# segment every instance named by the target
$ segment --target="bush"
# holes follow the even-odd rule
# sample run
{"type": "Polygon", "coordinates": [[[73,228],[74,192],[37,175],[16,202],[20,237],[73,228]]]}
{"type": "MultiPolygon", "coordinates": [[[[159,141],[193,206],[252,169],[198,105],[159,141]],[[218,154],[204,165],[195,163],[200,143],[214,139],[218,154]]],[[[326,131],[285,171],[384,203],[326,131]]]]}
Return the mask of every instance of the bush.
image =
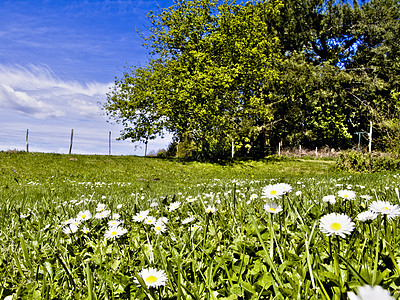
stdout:
{"type": "Polygon", "coordinates": [[[400,159],[394,156],[387,154],[382,153],[366,154],[354,151],[348,151],[340,153],[340,154],[336,161],[336,167],[341,170],[352,172],[367,172],[390,171],[394,171],[399,169],[400,165],[400,159]]]}

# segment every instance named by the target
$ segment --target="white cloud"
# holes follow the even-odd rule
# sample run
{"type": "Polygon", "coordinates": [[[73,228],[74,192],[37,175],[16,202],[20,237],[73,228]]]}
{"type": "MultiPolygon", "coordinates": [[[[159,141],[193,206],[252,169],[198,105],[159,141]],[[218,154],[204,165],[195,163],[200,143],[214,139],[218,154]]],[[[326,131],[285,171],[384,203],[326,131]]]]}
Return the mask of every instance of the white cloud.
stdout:
{"type": "MultiPolygon", "coordinates": [[[[112,154],[130,154],[143,155],[143,148],[134,149],[134,145],[129,141],[115,141],[122,127],[118,125],[112,125],[106,122],[107,118],[103,115],[99,103],[104,103],[108,91],[112,83],[108,84],[96,82],[84,83],[63,80],[59,78],[48,68],[44,66],[33,65],[25,67],[0,64],[0,122],[1,126],[0,135],[0,150],[17,149],[21,150],[25,149],[25,138],[26,130],[29,129],[29,151],[68,153],[71,129],[74,129],[73,153],[86,154],[108,154],[108,133],[112,130],[112,154]]],[[[172,136],[166,135],[166,139],[157,139],[150,142],[148,151],[165,148],[172,136]]]]}
{"type": "Polygon", "coordinates": [[[100,108],[97,102],[104,102],[111,83],[104,84],[95,82],[85,84],[75,81],[64,81],[59,78],[47,67],[31,65],[27,68],[19,66],[12,66],[0,65],[0,102],[3,107],[37,118],[42,119],[56,117],[64,117],[68,118],[76,116],[98,117],[100,114],[100,108]]]}

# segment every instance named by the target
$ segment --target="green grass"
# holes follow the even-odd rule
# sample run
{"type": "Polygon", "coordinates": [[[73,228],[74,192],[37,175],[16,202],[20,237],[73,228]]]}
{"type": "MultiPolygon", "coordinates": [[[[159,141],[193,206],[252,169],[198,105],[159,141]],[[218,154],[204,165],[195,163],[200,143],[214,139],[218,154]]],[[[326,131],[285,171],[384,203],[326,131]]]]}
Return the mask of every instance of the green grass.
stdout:
{"type": "Polygon", "coordinates": [[[382,216],[366,224],[356,220],[358,213],[367,209],[373,200],[385,200],[397,206],[400,202],[396,192],[400,178],[397,173],[351,174],[335,171],[333,161],[271,157],[261,161],[242,161],[224,165],[127,156],[96,156],[0,152],[0,248],[0,299],[11,295],[16,299],[346,299],[348,292],[366,284],[381,285],[397,298],[400,294],[400,249],[396,246],[400,243],[398,217],[389,220],[382,216]],[[99,204],[105,204],[105,209],[118,214],[126,233],[115,239],[106,239],[105,235],[111,215],[103,219],[92,218],[81,223],[75,233],[65,233],[64,221],[76,217],[80,211],[88,210],[94,215],[99,204]],[[343,213],[349,216],[355,224],[354,231],[345,238],[328,237],[319,230],[320,219],[330,212],[343,213]],[[273,201],[282,206],[283,211],[277,214],[269,214],[264,208],[265,201],[261,198],[263,187],[280,182],[290,184],[292,191],[273,201]],[[139,274],[149,266],[164,271],[168,279],[165,286],[148,287],[139,274]],[[144,210],[157,219],[164,217],[168,219],[165,232],[157,234],[152,225],[135,222],[132,217],[144,210]],[[351,189],[358,195],[354,200],[346,201],[337,198],[337,192],[346,189],[351,189]],[[333,205],[323,202],[321,197],[336,194],[337,202],[333,205]],[[205,213],[208,206],[216,207],[215,213],[205,213]],[[171,209],[171,203],[181,202],[176,209],[171,209]],[[365,200],[362,195],[369,195],[373,199],[365,200]],[[201,228],[195,230],[191,229],[194,223],[201,228]],[[81,230],[84,225],[88,228],[87,234],[81,230]],[[193,221],[181,222],[191,216],[193,221]]]}

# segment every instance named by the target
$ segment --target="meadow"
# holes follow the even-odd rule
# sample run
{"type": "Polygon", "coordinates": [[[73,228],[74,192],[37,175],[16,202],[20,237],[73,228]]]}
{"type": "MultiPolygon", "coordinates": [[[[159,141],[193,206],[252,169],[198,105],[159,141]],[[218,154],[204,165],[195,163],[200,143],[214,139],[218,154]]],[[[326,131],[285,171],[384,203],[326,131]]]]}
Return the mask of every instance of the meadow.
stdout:
{"type": "Polygon", "coordinates": [[[395,172],[360,174],[336,171],[333,160],[270,157],[259,161],[241,161],[233,163],[217,164],[127,156],[103,156],[0,152],[0,299],[282,299],[363,299],[364,294],[375,295],[375,299],[396,299],[400,297],[399,198],[400,175],[395,172]]]}

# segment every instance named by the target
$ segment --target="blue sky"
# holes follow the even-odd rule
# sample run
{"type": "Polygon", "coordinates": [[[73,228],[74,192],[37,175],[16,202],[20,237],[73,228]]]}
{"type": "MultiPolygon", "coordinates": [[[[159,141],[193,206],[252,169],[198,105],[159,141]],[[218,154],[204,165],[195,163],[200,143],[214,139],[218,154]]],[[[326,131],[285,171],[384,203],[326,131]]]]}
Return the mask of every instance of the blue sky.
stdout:
{"type": "MultiPolygon", "coordinates": [[[[5,1],[0,0],[0,84],[0,150],[17,149],[24,151],[26,130],[29,129],[29,151],[68,153],[71,128],[74,129],[74,140],[72,152],[79,154],[108,154],[108,132],[112,131],[112,154],[121,155],[143,155],[144,148],[135,149],[134,144],[129,141],[115,141],[122,127],[107,122],[107,117],[103,115],[100,103],[104,103],[109,89],[113,84],[114,78],[122,76],[124,66],[145,65],[148,59],[147,50],[143,45],[136,28],[146,33],[150,24],[146,16],[150,10],[155,12],[173,5],[173,0],[126,0],[92,1],[28,0],[24,1],[16,0],[5,1]]],[[[165,148],[169,141],[169,137],[149,142],[149,151],[165,148]]]]}

